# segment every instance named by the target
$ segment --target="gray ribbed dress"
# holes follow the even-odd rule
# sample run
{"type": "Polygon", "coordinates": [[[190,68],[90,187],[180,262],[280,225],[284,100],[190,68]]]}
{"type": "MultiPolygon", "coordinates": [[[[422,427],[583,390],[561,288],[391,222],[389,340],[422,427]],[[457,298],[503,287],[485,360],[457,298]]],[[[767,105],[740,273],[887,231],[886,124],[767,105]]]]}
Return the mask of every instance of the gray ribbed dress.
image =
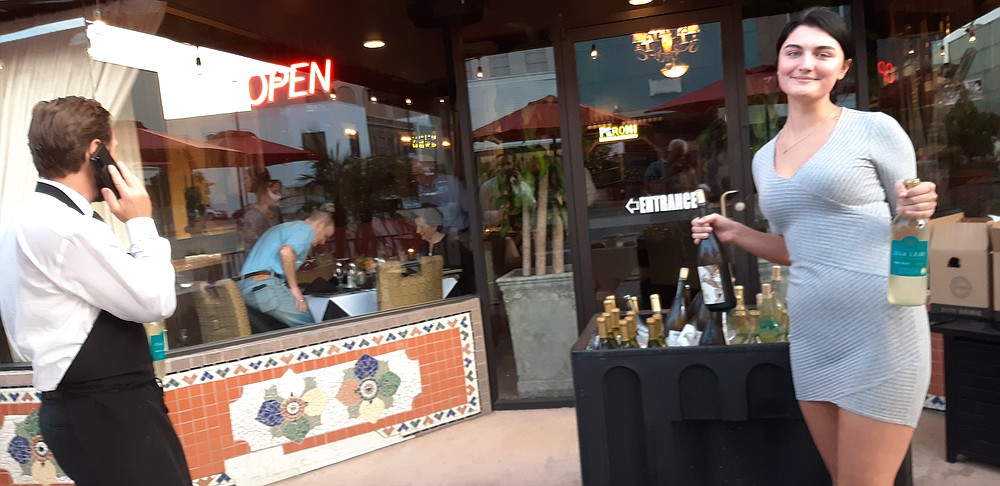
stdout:
{"type": "Polygon", "coordinates": [[[925,308],[891,306],[886,297],[889,264],[891,211],[895,209],[894,181],[915,176],[915,154],[908,136],[894,119],[882,113],[844,109],[826,144],[790,178],[779,177],[774,168],[776,138],[771,140],[753,156],[753,177],[759,193],[760,207],[773,232],[783,235],[792,261],[787,298],[790,321],[790,349],[793,381],[798,400],[831,402],[849,411],[878,420],[915,427],[930,383],[930,345],[928,319],[925,308]]]}

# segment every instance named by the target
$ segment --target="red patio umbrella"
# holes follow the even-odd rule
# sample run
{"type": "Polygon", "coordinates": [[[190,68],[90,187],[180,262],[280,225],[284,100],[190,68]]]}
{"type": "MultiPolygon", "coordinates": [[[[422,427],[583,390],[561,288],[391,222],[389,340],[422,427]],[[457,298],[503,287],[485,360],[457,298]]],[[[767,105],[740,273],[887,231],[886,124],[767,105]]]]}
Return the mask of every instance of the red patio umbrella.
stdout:
{"type": "Polygon", "coordinates": [[[264,165],[268,166],[290,162],[308,160],[315,160],[317,156],[310,152],[259,138],[253,132],[238,130],[225,130],[209,136],[208,143],[223,147],[237,150],[246,154],[253,160],[262,161],[264,165]]]}
{"type": "Polygon", "coordinates": [[[116,135],[124,140],[130,140],[133,135],[129,131],[134,131],[134,139],[139,148],[141,158],[145,166],[159,166],[166,165],[173,161],[184,159],[189,160],[191,168],[208,168],[229,167],[234,165],[231,161],[238,160],[241,153],[236,150],[146,128],[140,121],[123,121],[115,124],[116,135]]]}
{"type": "MultiPolygon", "coordinates": [[[[526,106],[481,127],[474,131],[473,138],[477,140],[491,139],[502,142],[560,138],[560,126],[558,100],[556,96],[550,95],[535,101],[529,102],[526,106]]],[[[631,118],[580,104],[579,108],[580,124],[585,125],[595,125],[626,122],[635,122],[631,118]]]]}
{"type": "MultiPolygon", "coordinates": [[[[649,113],[664,111],[674,111],[691,113],[705,111],[722,106],[724,102],[725,79],[710,84],[692,92],[680,96],[645,112],[649,113]]],[[[754,96],[780,92],[777,82],[775,65],[761,65],[747,70],[746,79],[748,96],[754,96]]]]}

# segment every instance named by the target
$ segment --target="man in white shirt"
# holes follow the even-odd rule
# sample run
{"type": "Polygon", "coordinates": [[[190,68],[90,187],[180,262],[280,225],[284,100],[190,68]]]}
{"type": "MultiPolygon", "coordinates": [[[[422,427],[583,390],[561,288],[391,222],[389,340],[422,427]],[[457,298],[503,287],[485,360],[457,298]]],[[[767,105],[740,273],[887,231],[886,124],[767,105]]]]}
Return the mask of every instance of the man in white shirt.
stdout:
{"type": "Polygon", "coordinates": [[[42,392],[40,422],[43,438],[63,471],[79,485],[191,485],[191,480],[182,447],[168,417],[161,389],[156,382],[144,328],[140,323],[165,319],[175,311],[176,300],[169,242],[158,235],[151,216],[152,207],[142,179],[111,162],[106,170],[120,197],[109,188],[99,188],[93,156],[104,143],[113,155],[110,115],[98,102],[78,97],[69,97],[36,104],[27,136],[32,158],[40,177],[35,192],[25,201],[13,223],[0,234],[0,266],[6,273],[0,284],[0,307],[3,323],[15,349],[32,362],[34,387],[42,392]],[[131,244],[127,251],[89,204],[105,199],[113,215],[125,223],[131,244]]]}

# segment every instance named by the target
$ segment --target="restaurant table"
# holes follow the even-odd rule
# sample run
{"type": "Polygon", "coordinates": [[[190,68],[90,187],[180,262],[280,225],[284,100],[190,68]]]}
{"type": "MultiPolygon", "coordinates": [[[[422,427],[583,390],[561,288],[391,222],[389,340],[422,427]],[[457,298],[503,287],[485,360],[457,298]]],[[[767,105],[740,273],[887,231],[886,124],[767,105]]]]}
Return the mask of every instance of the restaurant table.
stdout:
{"type": "MultiPolygon", "coordinates": [[[[329,294],[319,295],[304,295],[311,314],[317,322],[321,322],[342,317],[354,316],[378,312],[377,291],[373,289],[361,289],[343,290],[329,294]]],[[[446,298],[455,287],[457,283],[457,277],[448,275],[442,278],[442,298],[446,298]]]]}

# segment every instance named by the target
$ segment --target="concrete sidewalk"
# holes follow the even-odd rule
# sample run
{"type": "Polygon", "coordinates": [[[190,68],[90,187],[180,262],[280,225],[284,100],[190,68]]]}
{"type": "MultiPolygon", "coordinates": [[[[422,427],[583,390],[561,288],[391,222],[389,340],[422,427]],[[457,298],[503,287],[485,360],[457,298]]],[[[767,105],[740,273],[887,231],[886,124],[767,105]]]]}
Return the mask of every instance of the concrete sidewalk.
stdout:
{"type": "MultiPolygon", "coordinates": [[[[572,408],[545,410],[501,411],[462,422],[417,438],[287,480],[275,484],[279,486],[325,486],[343,484],[465,486],[488,485],[557,486],[581,484],[575,412],[572,408]]],[[[1000,484],[1000,468],[972,462],[947,463],[944,459],[944,413],[925,410],[915,436],[913,445],[914,483],[918,486],[983,486],[1000,484]]]]}

